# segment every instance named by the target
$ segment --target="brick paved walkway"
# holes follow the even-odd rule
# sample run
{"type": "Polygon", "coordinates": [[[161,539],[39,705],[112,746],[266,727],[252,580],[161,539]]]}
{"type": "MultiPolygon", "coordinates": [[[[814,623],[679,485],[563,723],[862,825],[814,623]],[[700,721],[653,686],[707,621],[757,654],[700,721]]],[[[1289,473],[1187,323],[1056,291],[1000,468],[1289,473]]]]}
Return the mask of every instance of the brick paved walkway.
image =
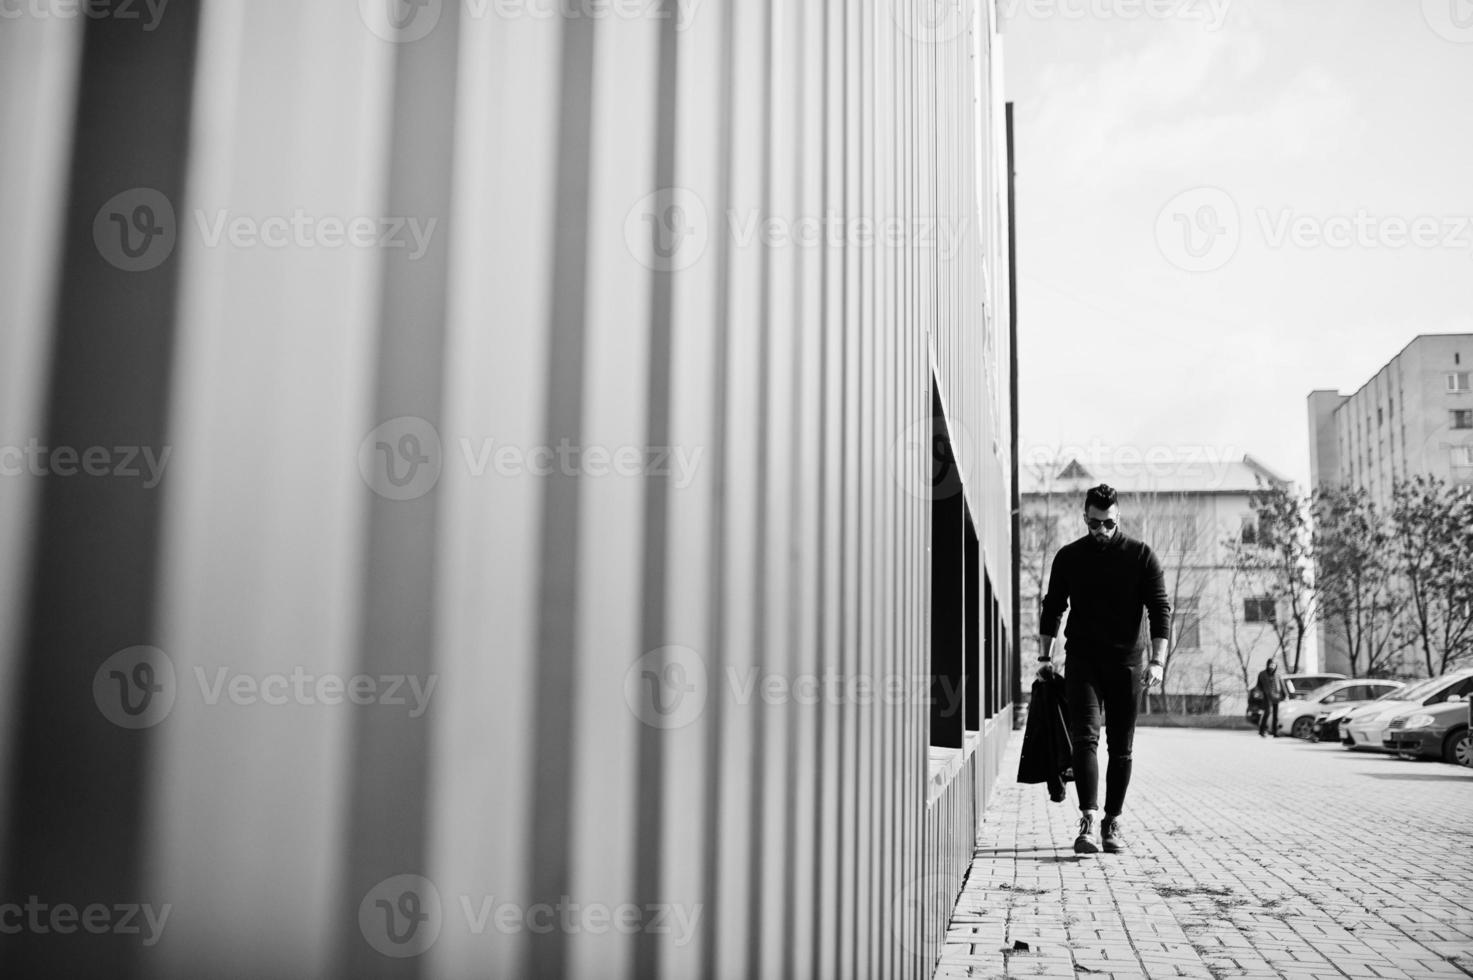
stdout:
{"type": "Polygon", "coordinates": [[[1021,733],[1014,733],[1002,779],[981,827],[971,871],[953,914],[937,977],[1050,977],[1095,980],[1150,977],[1459,978],[1473,977],[1473,771],[1433,762],[1410,762],[1290,739],[1260,739],[1252,732],[1140,728],[1135,743],[1135,773],[1122,824],[1131,846],[1129,854],[1077,856],[1071,851],[1078,813],[1071,783],[1067,802],[1050,804],[1044,786],[1014,783],[1021,733]]]}

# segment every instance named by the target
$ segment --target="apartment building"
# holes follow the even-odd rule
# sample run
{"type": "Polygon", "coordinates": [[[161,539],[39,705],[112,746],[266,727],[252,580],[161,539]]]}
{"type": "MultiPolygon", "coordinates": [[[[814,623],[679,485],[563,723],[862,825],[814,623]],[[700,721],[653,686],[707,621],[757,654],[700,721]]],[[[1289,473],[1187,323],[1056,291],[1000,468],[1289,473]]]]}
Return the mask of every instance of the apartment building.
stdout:
{"type": "Polygon", "coordinates": [[[1433,475],[1451,483],[1473,484],[1473,334],[1421,334],[1408,343],[1353,394],[1344,395],[1335,390],[1317,389],[1308,395],[1312,484],[1319,487],[1346,484],[1367,488],[1380,505],[1389,502],[1394,481],[1419,474],[1433,475]]]}

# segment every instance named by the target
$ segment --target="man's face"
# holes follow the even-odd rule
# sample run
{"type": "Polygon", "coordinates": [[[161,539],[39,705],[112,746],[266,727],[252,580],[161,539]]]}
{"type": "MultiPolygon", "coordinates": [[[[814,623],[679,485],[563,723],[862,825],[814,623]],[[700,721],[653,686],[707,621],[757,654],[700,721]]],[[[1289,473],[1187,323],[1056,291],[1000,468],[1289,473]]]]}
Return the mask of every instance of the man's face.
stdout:
{"type": "Polygon", "coordinates": [[[1267,661],[1267,669],[1271,672],[1276,670],[1276,662],[1271,659],[1267,661]]]}
{"type": "Polygon", "coordinates": [[[1102,544],[1109,542],[1118,529],[1119,510],[1118,505],[1111,505],[1106,511],[1093,506],[1087,506],[1085,510],[1085,519],[1090,535],[1097,543],[1102,544]]]}

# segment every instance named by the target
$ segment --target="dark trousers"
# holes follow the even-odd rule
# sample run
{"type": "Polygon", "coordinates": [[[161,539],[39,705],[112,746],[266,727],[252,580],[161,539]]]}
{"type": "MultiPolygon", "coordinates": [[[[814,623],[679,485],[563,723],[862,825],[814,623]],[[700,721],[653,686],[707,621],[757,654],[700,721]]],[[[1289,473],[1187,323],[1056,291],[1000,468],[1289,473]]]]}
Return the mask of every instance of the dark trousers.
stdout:
{"type": "Polygon", "coordinates": [[[1073,772],[1080,809],[1096,809],[1099,779],[1097,756],[1102,717],[1107,739],[1108,761],[1104,810],[1107,815],[1119,815],[1122,810],[1132,771],[1132,749],[1137,717],[1143,665],[1139,658],[1122,659],[1116,652],[1093,656],[1087,653],[1070,653],[1067,659],[1065,673],[1070,733],[1073,746],[1073,772]]]}
{"type": "Polygon", "coordinates": [[[1278,720],[1278,712],[1279,702],[1275,699],[1270,698],[1261,710],[1259,724],[1259,734],[1263,735],[1267,729],[1277,738],[1278,720]]]}

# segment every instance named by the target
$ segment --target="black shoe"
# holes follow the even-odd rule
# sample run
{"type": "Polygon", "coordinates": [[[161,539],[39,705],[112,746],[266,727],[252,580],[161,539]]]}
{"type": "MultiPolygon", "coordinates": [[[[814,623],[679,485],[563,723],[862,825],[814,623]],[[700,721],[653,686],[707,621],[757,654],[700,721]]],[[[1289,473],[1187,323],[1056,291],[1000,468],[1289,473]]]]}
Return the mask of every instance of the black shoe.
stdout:
{"type": "Polygon", "coordinates": [[[1125,842],[1119,831],[1118,819],[1107,815],[1101,822],[1101,831],[1103,848],[1106,853],[1118,853],[1125,850],[1125,842]]]}
{"type": "Polygon", "coordinates": [[[1266,732],[1262,731],[1258,732],[1260,738],[1264,738],[1268,736],[1267,735],[1266,732]]]}
{"type": "Polygon", "coordinates": [[[1074,852],[1080,854],[1091,854],[1096,853],[1100,850],[1093,837],[1094,833],[1094,818],[1092,812],[1087,812],[1080,818],[1079,827],[1079,833],[1073,845],[1074,852]]]}

